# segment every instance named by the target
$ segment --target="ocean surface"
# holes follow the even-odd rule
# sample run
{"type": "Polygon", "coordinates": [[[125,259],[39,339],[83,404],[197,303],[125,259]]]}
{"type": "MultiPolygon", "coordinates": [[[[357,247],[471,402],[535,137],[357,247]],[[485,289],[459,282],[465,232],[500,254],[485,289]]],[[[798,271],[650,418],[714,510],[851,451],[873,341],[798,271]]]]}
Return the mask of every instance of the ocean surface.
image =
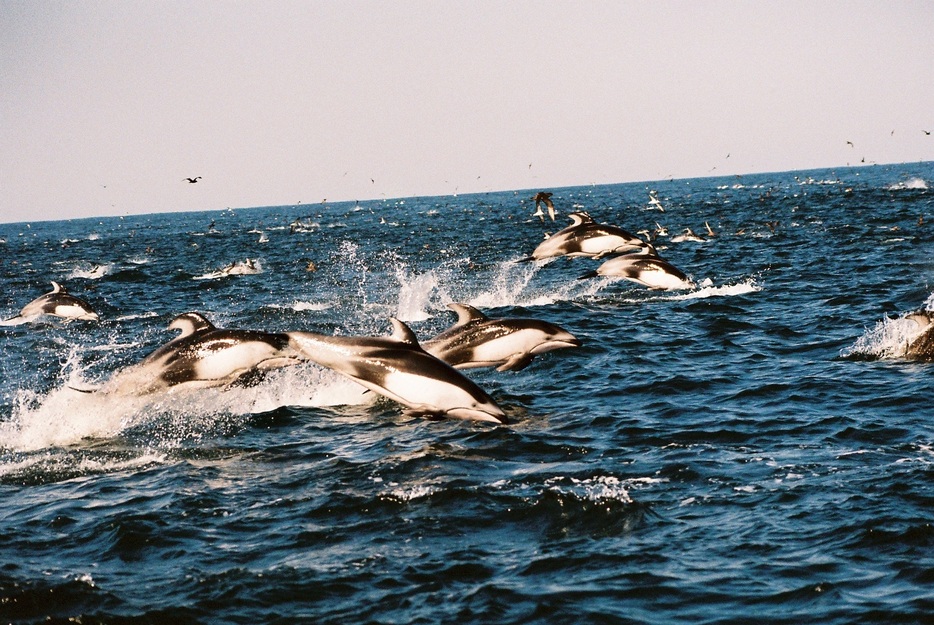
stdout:
{"type": "Polygon", "coordinates": [[[57,281],[95,307],[99,323],[48,317],[0,326],[0,621],[108,623],[932,623],[934,606],[934,365],[902,358],[914,325],[903,316],[934,304],[934,162],[553,189],[557,220],[533,216],[535,191],[259,208],[0,225],[0,318],[8,319],[57,281]],[[199,311],[219,327],[348,335],[387,335],[396,316],[425,340],[453,323],[449,302],[469,303],[494,317],[533,317],[560,325],[583,341],[582,347],[546,353],[522,371],[468,370],[464,373],[492,395],[509,416],[510,425],[416,418],[333,372],[311,364],[276,370],[256,387],[166,393],[125,400],[73,390],[98,385],[176,336],[166,326],[180,312],[199,311]],[[660,253],[696,281],[694,289],[657,292],[618,278],[577,279],[600,263],[583,257],[519,263],[575,209],[633,232],[667,227],[654,241],[660,253]],[[221,268],[252,259],[258,273],[223,276],[221,268]],[[673,242],[688,227],[707,240],[673,242]],[[664,212],[648,201],[655,190],[664,212]]]}

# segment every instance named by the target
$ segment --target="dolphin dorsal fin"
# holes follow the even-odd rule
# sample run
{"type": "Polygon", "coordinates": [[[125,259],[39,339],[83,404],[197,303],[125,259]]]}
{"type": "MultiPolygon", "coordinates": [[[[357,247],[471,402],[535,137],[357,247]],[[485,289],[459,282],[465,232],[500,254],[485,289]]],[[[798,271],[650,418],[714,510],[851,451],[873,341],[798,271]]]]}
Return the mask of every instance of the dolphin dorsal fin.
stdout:
{"type": "Polygon", "coordinates": [[[393,328],[392,338],[398,341],[412,345],[419,346],[418,340],[414,332],[403,322],[395,318],[390,318],[393,328]]]}
{"type": "Polygon", "coordinates": [[[52,286],[52,290],[51,293],[64,293],[66,292],[64,287],[57,282],[55,281],[51,281],[52,286]]]}
{"type": "Polygon", "coordinates": [[[466,304],[458,303],[448,303],[448,308],[454,311],[458,316],[457,322],[455,323],[455,327],[462,326],[474,321],[485,321],[489,318],[479,310],[466,304]]]}
{"type": "Polygon", "coordinates": [[[198,332],[216,329],[215,326],[202,315],[194,312],[187,312],[178,316],[169,324],[168,328],[180,330],[181,334],[177,338],[186,337],[198,332]]]}
{"type": "Polygon", "coordinates": [[[593,219],[585,212],[579,211],[568,214],[573,223],[571,227],[580,225],[584,223],[592,223],[593,219]]]}

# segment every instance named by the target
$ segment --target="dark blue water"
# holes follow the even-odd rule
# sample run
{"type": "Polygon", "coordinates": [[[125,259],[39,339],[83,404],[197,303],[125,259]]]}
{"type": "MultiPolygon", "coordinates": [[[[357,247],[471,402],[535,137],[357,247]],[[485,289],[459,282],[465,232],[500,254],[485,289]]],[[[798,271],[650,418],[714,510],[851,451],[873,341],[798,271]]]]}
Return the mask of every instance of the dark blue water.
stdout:
{"type": "Polygon", "coordinates": [[[533,218],[532,191],[445,197],[0,225],[0,316],[8,319],[57,280],[94,305],[100,323],[45,319],[0,328],[0,621],[26,623],[77,619],[84,623],[810,623],[931,622],[934,602],[934,365],[903,360],[907,312],[934,305],[934,163],[556,189],[557,223],[533,218]],[[417,419],[314,364],[279,370],[254,388],[178,393],[121,401],[67,388],[98,384],[175,336],[165,328],[176,314],[198,310],[220,327],[387,335],[390,316],[399,316],[424,339],[453,323],[450,301],[468,302],[494,316],[531,316],[559,324],[585,341],[581,348],[547,353],[519,372],[467,371],[507,411],[511,425],[417,419]],[[610,279],[576,280],[598,264],[588,258],[517,264],[575,208],[632,231],[666,225],[671,235],[709,223],[717,235],[702,243],[657,239],[658,250],[700,284],[694,291],[661,292],[610,279]],[[211,277],[221,266],[254,258],[263,271],[255,275],[211,277]],[[648,209],[648,189],[657,190],[666,212],[648,209]],[[298,217],[307,231],[289,233],[298,217]]]}

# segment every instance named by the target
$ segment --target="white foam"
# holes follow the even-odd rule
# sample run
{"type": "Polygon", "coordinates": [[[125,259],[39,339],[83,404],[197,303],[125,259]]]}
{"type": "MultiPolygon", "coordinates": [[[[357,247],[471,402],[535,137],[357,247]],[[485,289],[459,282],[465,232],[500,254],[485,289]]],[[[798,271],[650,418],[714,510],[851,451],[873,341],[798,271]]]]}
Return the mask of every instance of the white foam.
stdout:
{"type": "Polygon", "coordinates": [[[65,276],[65,280],[69,280],[77,278],[88,279],[98,279],[110,273],[113,269],[113,264],[94,265],[90,264],[81,264],[73,269],[71,273],[65,276]]]}
{"type": "Polygon", "coordinates": [[[671,296],[666,299],[674,300],[683,300],[704,299],[712,297],[727,297],[757,292],[761,291],[762,287],[755,282],[755,280],[751,278],[736,284],[717,286],[713,286],[711,281],[708,279],[702,282],[700,289],[687,293],[671,296]]]}
{"type": "Polygon", "coordinates": [[[0,423],[0,449],[27,451],[76,445],[90,439],[107,439],[116,437],[130,428],[145,427],[161,421],[167,440],[197,437],[234,417],[271,411],[284,406],[325,407],[366,404],[375,401],[376,395],[358,384],[335,372],[312,365],[291,367],[271,372],[261,383],[249,388],[234,387],[229,389],[190,389],[180,386],[161,393],[140,397],[127,392],[109,391],[106,382],[100,392],[82,392],[74,389],[87,386],[73,361],[76,355],[65,364],[67,383],[43,396],[28,390],[16,391],[11,419],[0,423]]]}
{"type": "Polygon", "coordinates": [[[623,480],[613,476],[599,476],[594,478],[582,479],[567,477],[558,477],[547,480],[546,485],[549,490],[564,494],[572,494],[580,498],[596,503],[601,503],[609,501],[618,501],[624,503],[632,503],[633,501],[623,480]]]}
{"type": "MultiPolygon", "coordinates": [[[[845,357],[858,356],[865,356],[883,359],[896,359],[904,357],[908,347],[924,330],[917,322],[906,318],[906,314],[896,318],[885,317],[872,328],[866,330],[863,335],[858,338],[853,345],[841,351],[841,356],[845,357]]],[[[930,296],[925,307],[931,304],[930,296]]]]}
{"type": "Polygon", "coordinates": [[[912,178],[889,185],[886,189],[891,191],[896,190],[924,190],[928,189],[927,181],[919,177],[912,177],[912,178]]]}
{"type": "Polygon", "coordinates": [[[440,281],[437,269],[422,274],[412,275],[403,267],[396,267],[396,275],[400,285],[397,308],[395,316],[402,321],[408,322],[425,320],[431,318],[428,308],[435,290],[439,287],[440,281]]]}

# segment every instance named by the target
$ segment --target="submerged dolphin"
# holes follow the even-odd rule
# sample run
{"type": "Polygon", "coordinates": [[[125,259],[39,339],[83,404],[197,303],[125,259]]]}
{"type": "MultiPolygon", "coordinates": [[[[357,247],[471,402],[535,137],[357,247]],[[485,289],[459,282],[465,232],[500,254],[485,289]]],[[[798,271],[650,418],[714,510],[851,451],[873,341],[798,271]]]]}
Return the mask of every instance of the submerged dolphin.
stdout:
{"type": "Polygon", "coordinates": [[[538,260],[561,256],[581,256],[600,258],[606,255],[628,251],[641,248],[645,243],[642,239],[616,226],[595,223],[586,212],[574,212],[569,215],[573,223],[556,233],[538,245],[531,255],[521,261],[538,260]]]}
{"type": "Polygon", "coordinates": [[[562,348],[581,346],[581,342],[570,333],[553,324],[535,319],[519,318],[491,319],[475,308],[464,304],[452,303],[447,306],[458,314],[458,319],[454,325],[423,344],[426,351],[456,368],[496,367],[498,371],[521,370],[529,364],[535,355],[562,348]]]}
{"type": "Polygon", "coordinates": [[[289,332],[290,344],[306,358],[320,365],[333,369],[369,389],[404,405],[411,414],[446,416],[462,419],[506,423],[505,414],[490,396],[478,386],[452,367],[422,349],[411,329],[399,320],[392,318],[393,334],[388,337],[359,337],[329,336],[307,332],[289,332]]]}
{"type": "Polygon", "coordinates": [[[139,363],[118,372],[98,390],[106,392],[120,392],[144,395],[183,385],[190,388],[206,388],[226,386],[236,383],[251,383],[268,370],[300,363],[303,359],[290,347],[288,334],[234,329],[218,329],[201,314],[189,312],[176,317],[167,328],[182,331],[179,335],[150,354],[139,363]]]}
{"type": "Polygon", "coordinates": [[[934,312],[923,310],[906,315],[905,318],[913,321],[918,324],[922,332],[908,344],[905,354],[906,358],[921,360],[934,361],[934,312]]]}
{"type": "Polygon", "coordinates": [[[6,321],[13,321],[45,315],[57,316],[68,319],[76,319],[97,321],[99,317],[87,302],[68,293],[63,286],[52,280],[52,291],[35,299],[24,306],[19,314],[6,321]]]}
{"type": "Polygon", "coordinates": [[[580,277],[585,278],[598,276],[619,277],[638,283],[653,289],[662,289],[666,290],[694,288],[694,283],[682,271],[658,255],[654,247],[646,243],[639,252],[617,256],[606,261],[593,271],[580,277]]]}

